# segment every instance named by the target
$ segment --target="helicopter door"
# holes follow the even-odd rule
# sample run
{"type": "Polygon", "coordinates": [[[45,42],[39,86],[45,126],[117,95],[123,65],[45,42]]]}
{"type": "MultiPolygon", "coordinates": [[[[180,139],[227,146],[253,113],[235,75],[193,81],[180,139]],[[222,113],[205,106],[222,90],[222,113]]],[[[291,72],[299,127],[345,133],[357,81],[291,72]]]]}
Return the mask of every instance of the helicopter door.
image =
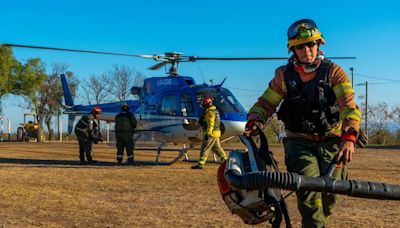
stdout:
{"type": "Polygon", "coordinates": [[[176,94],[166,94],[168,95],[164,95],[161,102],[161,114],[164,115],[171,115],[176,116],[177,114],[177,103],[176,94]]]}
{"type": "Polygon", "coordinates": [[[195,117],[195,111],[192,96],[188,93],[183,93],[180,99],[180,103],[181,113],[184,118],[183,117],[182,124],[185,130],[198,130],[200,126],[199,125],[197,119],[192,117],[195,117]]]}

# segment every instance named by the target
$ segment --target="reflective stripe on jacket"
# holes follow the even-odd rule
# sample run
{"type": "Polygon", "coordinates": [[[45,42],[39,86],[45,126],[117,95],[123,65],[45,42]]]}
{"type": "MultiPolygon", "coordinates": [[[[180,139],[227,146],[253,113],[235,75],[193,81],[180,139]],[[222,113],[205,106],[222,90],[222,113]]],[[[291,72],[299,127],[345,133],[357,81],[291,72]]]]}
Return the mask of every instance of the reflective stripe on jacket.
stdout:
{"type": "Polygon", "coordinates": [[[77,123],[75,127],[75,129],[83,132],[88,132],[93,130],[97,125],[94,121],[94,117],[93,114],[89,113],[82,116],[81,118],[77,123]]]}

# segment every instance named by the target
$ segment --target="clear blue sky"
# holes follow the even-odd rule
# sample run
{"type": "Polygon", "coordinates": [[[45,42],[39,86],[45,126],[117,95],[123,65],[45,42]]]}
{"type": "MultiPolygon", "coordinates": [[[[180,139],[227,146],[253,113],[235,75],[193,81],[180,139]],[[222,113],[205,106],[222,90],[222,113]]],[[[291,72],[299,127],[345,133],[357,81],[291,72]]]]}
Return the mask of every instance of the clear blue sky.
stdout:
{"type": "MultiPolygon", "coordinates": [[[[400,45],[398,41],[400,36],[400,3],[396,1],[380,1],[374,4],[368,4],[364,1],[334,1],[328,2],[318,1],[280,1],[280,3],[262,0],[248,1],[212,1],[208,0],[198,1],[163,1],[159,0],[145,1],[122,1],[86,0],[52,1],[48,0],[32,1],[12,1],[0,0],[0,42],[33,45],[141,54],[159,54],[169,51],[178,51],[188,55],[194,55],[206,57],[288,57],[286,46],[286,32],[289,25],[298,19],[309,18],[315,20],[327,43],[322,49],[327,56],[356,56],[357,60],[335,60],[350,74],[349,68],[354,66],[355,84],[369,82],[369,103],[387,102],[392,105],[400,105],[400,82],[399,63],[400,45]]],[[[228,78],[225,85],[229,87],[247,109],[253,104],[272,78],[276,67],[285,63],[285,61],[232,62],[212,61],[180,64],[180,74],[194,77],[200,84],[203,80],[200,71],[206,80],[212,79],[216,82],[222,81],[224,77],[228,78]]],[[[50,67],[53,62],[68,63],[79,79],[87,78],[92,74],[99,74],[109,69],[114,64],[124,64],[144,73],[147,77],[164,75],[164,70],[151,71],[146,68],[156,63],[152,60],[132,58],[21,49],[14,49],[14,56],[23,62],[32,57],[39,57],[50,67]]],[[[14,97],[10,97],[5,100],[4,115],[12,117],[13,124],[22,121],[22,116],[14,97]]],[[[363,86],[355,86],[357,96],[365,95],[365,91],[363,86]]],[[[358,98],[357,103],[363,102],[358,98]]]]}

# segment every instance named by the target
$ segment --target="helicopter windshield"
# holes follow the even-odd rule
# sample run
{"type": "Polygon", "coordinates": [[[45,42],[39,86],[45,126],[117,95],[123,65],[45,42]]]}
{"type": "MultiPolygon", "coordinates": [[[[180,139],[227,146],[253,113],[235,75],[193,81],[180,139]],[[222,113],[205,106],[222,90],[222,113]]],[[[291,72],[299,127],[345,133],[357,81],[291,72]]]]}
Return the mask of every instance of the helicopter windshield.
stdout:
{"type": "Polygon", "coordinates": [[[238,112],[242,113],[246,112],[244,108],[243,107],[232,93],[227,89],[220,87],[216,87],[218,88],[206,88],[199,90],[196,94],[196,99],[201,108],[201,103],[202,97],[206,96],[210,96],[214,98],[214,105],[221,111],[226,113],[229,112],[238,112]]]}

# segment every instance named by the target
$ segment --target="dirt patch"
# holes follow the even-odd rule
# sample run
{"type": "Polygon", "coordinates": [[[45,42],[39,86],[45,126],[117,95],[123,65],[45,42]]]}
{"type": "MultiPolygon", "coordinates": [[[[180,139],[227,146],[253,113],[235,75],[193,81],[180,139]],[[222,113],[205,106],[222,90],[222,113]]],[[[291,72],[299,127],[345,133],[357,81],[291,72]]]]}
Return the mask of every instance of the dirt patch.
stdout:
{"type": "MultiPolygon", "coordinates": [[[[78,147],[77,143],[0,143],[0,225],[15,227],[27,226],[60,227],[144,227],[185,227],[189,226],[202,227],[244,227],[245,225],[238,217],[231,215],[220,197],[216,180],[217,164],[207,164],[205,170],[190,170],[191,163],[180,161],[170,166],[115,166],[115,147],[105,144],[95,145],[95,159],[100,160],[96,165],[80,166],[77,161],[78,147]]],[[[395,201],[383,201],[353,198],[342,196],[328,227],[398,227],[400,223],[400,203],[395,201]]],[[[358,149],[354,161],[349,165],[350,179],[355,179],[400,184],[400,149],[382,149],[374,148],[372,149],[358,149]]],[[[288,199],[292,221],[296,227],[301,227],[301,220],[297,211],[294,193],[288,199]]],[[[138,151],[136,158],[143,160],[155,160],[156,152],[138,151]]],[[[284,170],[282,146],[271,148],[280,164],[280,168],[284,170]]],[[[177,155],[173,152],[166,152],[161,159],[166,161],[177,155]]],[[[198,151],[189,152],[190,158],[197,159],[198,151]]]]}

